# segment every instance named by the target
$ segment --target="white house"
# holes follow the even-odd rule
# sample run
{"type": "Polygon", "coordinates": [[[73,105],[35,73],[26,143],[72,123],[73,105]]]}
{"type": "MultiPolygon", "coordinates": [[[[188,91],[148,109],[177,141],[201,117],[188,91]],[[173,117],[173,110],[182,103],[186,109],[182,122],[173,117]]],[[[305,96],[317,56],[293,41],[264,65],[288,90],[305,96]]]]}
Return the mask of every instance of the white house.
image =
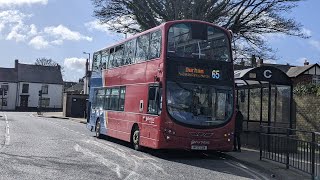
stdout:
{"type": "Polygon", "coordinates": [[[16,94],[17,84],[17,74],[14,68],[0,68],[0,88],[4,89],[6,92],[2,98],[2,94],[0,94],[0,110],[14,110],[16,106],[15,101],[16,103],[16,99],[17,93],[16,94]]]}
{"type": "Polygon", "coordinates": [[[3,110],[13,110],[30,111],[34,111],[39,107],[40,101],[39,91],[42,90],[42,100],[41,107],[47,109],[62,109],[63,82],[60,67],[46,66],[33,65],[25,64],[20,64],[17,59],[15,62],[15,68],[10,69],[8,68],[0,68],[0,84],[8,85],[9,87],[7,93],[8,95],[3,98],[6,103],[2,104],[3,110]],[[5,71],[10,71],[11,74],[3,72],[5,71]]]}

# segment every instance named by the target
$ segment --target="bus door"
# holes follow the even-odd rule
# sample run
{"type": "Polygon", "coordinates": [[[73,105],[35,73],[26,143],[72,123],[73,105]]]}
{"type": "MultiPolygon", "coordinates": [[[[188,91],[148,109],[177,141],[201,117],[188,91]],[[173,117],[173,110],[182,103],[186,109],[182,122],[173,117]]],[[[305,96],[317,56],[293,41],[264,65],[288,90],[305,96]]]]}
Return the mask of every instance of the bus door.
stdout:
{"type": "Polygon", "coordinates": [[[156,83],[156,84],[149,84],[148,95],[147,114],[143,115],[143,121],[144,127],[143,127],[145,131],[142,135],[145,137],[156,140],[158,136],[160,120],[160,116],[162,108],[162,89],[160,83],[156,83]]]}

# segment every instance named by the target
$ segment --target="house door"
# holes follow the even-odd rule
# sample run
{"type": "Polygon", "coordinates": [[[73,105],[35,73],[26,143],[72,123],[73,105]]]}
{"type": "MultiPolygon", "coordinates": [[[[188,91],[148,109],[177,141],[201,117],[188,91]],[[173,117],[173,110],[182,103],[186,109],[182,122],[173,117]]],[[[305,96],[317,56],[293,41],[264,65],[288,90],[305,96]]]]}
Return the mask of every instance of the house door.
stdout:
{"type": "Polygon", "coordinates": [[[27,108],[28,106],[28,100],[29,96],[26,96],[22,95],[21,97],[20,106],[22,108],[27,108]]]}

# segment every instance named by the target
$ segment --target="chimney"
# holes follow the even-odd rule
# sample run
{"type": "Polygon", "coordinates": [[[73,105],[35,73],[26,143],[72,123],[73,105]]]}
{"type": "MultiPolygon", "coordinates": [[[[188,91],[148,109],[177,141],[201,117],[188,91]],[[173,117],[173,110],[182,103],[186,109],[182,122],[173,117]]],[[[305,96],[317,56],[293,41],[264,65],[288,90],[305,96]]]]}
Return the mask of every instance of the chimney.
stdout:
{"type": "Polygon", "coordinates": [[[263,66],[263,59],[258,58],[260,59],[258,59],[257,67],[259,67],[263,66]]]}
{"type": "Polygon", "coordinates": [[[304,63],[304,67],[305,66],[309,65],[309,63],[307,59],[306,59],[304,63]]]}
{"type": "Polygon", "coordinates": [[[254,55],[252,55],[251,60],[251,66],[253,67],[257,67],[256,56],[254,55]]]}
{"type": "Polygon", "coordinates": [[[18,73],[18,66],[19,62],[17,58],[15,61],[15,69],[18,73]]]}

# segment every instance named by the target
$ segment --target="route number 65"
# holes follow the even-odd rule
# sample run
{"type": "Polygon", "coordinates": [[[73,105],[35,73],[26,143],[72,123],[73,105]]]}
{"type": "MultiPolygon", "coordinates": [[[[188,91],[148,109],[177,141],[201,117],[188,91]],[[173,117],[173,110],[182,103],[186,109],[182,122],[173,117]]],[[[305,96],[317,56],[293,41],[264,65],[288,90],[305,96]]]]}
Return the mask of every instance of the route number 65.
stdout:
{"type": "Polygon", "coordinates": [[[220,77],[220,70],[213,70],[212,73],[212,78],[215,79],[219,79],[220,77]]]}

